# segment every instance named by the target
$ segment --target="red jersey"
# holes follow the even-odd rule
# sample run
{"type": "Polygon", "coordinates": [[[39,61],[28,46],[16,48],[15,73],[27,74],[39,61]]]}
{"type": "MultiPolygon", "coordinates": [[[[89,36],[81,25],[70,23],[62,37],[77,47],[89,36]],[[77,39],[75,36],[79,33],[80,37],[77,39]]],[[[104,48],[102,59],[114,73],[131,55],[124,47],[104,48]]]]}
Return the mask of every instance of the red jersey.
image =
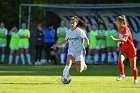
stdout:
{"type": "Polygon", "coordinates": [[[121,30],[119,29],[118,28],[118,32],[120,36],[120,38],[123,38],[125,34],[126,36],[127,34],[128,38],[127,41],[122,43],[120,47],[120,52],[122,52],[126,54],[128,58],[132,58],[136,56],[136,49],[134,45],[132,35],[130,29],[127,27],[125,27],[125,28],[121,30]]]}

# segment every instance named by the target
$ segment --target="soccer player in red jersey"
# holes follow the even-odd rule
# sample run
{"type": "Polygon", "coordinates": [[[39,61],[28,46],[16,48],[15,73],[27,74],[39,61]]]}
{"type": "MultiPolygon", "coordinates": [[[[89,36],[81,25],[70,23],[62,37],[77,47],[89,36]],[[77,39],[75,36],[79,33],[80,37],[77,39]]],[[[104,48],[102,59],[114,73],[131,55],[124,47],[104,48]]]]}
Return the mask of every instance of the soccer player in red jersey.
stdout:
{"type": "Polygon", "coordinates": [[[127,24],[126,18],[123,14],[122,16],[118,16],[116,19],[116,20],[115,24],[116,23],[118,28],[118,32],[120,37],[121,38],[117,39],[112,36],[110,36],[112,39],[120,44],[120,48],[119,52],[120,51],[118,59],[118,68],[120,72],[120,76],[115,80],[119,81],[122,80],[123,77],[124,79],[125,75],[124,70],[124,66],[123,61],[127,58],[128,58],[130,63],[131,69],[133,73],[134,77],[134,84],[137,84],[138,82],[138,70],[136,66],[136,49],[134,45],[133,40],[130,29],[129,28],[127,24]]]}

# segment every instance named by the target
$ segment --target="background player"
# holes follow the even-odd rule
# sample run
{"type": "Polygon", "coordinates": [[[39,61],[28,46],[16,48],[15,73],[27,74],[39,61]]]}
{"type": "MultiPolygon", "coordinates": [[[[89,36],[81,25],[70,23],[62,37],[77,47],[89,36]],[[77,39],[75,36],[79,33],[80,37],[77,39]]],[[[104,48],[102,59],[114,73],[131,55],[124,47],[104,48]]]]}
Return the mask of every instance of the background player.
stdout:
{"type": "MultiPolygon", "coordinates": [[[[60,25],[61,26],[57,28],[57,36],[58,40],[57,38],[57,43],[59,43],[63,41],[64,40],[65,40],[66,31],[69,29],[65,26],[65,22],[63,21],[61,21],[60,25]]],[[[59,50],[58,53],[60,54],[60,58],[61,62],[60,64],[65,64],[65,56],[66,44],[62,44],[64,45],[59,46],[59,50]]]]}
{"type": "Polygon", "coordinates": [[[19,42],[18,29],[15,27],[13,27],[9,33],[9,34],[11,37],[9,48],[11,49],[10,52],[9,60],[9,64],[11,64],[13,59],[14,52],[16,52],[16,59],[15,64],[18,64],[19,56],[18,51],[19,53],[19,42]]]}
{"type": "Polygon", "coordinates": [[[1,62],[3,64],[4,63],[5,55],[6,48],[7,42],[7,34],[8,32],[6,28],[5,29],[5,25],[2,21],[0,24],[0,48],[2,48],[1,62]]]}
{"type": "Polygon", "coordinates": [[[109,28],[106,33],[106,44],[108,52],[108,64],[111,64],[112,60],[112,52],[113,54],[113,60],[114,64],[117,64],[117,53],[116,49],[117,45],[117,42],[113,41],[110,37],[111,35],[116,38],[117,38],[118,35],[116,29],[115,31],[114,26],[111,22],[109,25],[109,28]]]}
{"type": "Polygon", "coordinates": [[[25,50],[28,62],[29,65],[33,64],[31,62],[29,51],[29,44],[30,32],[27,28],[26,30],[26,23],[22,23],[22,27],[19,31],[18,33],[19,35],[19,44],[21,55],[22,64],[24,65],[25,63],[24,54],[24,50],[25,50]]]}
{"type": "Polygon", "coordinates": [[[91,59],[94,55],[94,64],[98,64],[99,59],[99,55],[98,55],[96,47],[97,47],[97,42],[96,38],[97,30],[97,25],[95,24],[92,25],[92,30],[90,30],[89,35],[90,43],[88,51],[87,60],[86,59],[87,64],[90,64],[91,59]]]}

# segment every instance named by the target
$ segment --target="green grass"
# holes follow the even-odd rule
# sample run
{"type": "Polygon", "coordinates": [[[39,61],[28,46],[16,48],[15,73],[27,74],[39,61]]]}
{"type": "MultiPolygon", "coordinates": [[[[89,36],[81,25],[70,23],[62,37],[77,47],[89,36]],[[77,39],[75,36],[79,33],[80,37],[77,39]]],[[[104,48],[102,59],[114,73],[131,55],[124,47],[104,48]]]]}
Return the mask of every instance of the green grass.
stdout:
{"type": "Polygon", "coordinates": [[[117,81],[115,80],[118,74],[118,70],[116,65],[112,65],[110,66],[108,65],[88,66],[88,70],[87,70],[82,73],[77,73],[75,67],[72,67],[70,71],[70,75],[72,76],[72,81],[70,84],[66,85],[62,84],[60,80],[61,78],[61,76],[64,66],[26,66],[4,65],[0,65],[0,93],[139,93],[140,91],[140,84],[136,85],[133,84],[133,77],[129,66],[127,66],[125,67],[126,77],[125,79],[121,81],[117,81]]]}

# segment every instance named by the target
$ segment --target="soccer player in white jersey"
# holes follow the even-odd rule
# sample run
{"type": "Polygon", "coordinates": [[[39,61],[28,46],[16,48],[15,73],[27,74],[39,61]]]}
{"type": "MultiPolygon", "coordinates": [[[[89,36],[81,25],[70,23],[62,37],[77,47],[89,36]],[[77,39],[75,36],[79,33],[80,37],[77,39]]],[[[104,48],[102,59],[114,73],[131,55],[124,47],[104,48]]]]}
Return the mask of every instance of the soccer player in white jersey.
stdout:
{"type": "Polygon", "coordinates": [[[63,71],[63,76],[69,74],[69,70],[71,66],[73,61],[75,61],[77,65],[77,72],[81,72],[87,68],[86,64],[85,63],[85,53],[86,55],[85,49],[83,45],[83,41],[85,40],[88,46],[89,44],[89,40],[86,35],[84,31],[83,30],[79,28],[79,26],[82,27],[80,26],[86,27],[86,26],[85,22],[80,19],[76,16],[75,17],[71,17],[70,20],[70,29],[66,31],[66,35],[65,40],[57,44],[55,44],[51,47],[54,48],[55,48],[63,44],[68,43],[69,43],[67,58],[66,66],[65,67],[63,71]]]}

